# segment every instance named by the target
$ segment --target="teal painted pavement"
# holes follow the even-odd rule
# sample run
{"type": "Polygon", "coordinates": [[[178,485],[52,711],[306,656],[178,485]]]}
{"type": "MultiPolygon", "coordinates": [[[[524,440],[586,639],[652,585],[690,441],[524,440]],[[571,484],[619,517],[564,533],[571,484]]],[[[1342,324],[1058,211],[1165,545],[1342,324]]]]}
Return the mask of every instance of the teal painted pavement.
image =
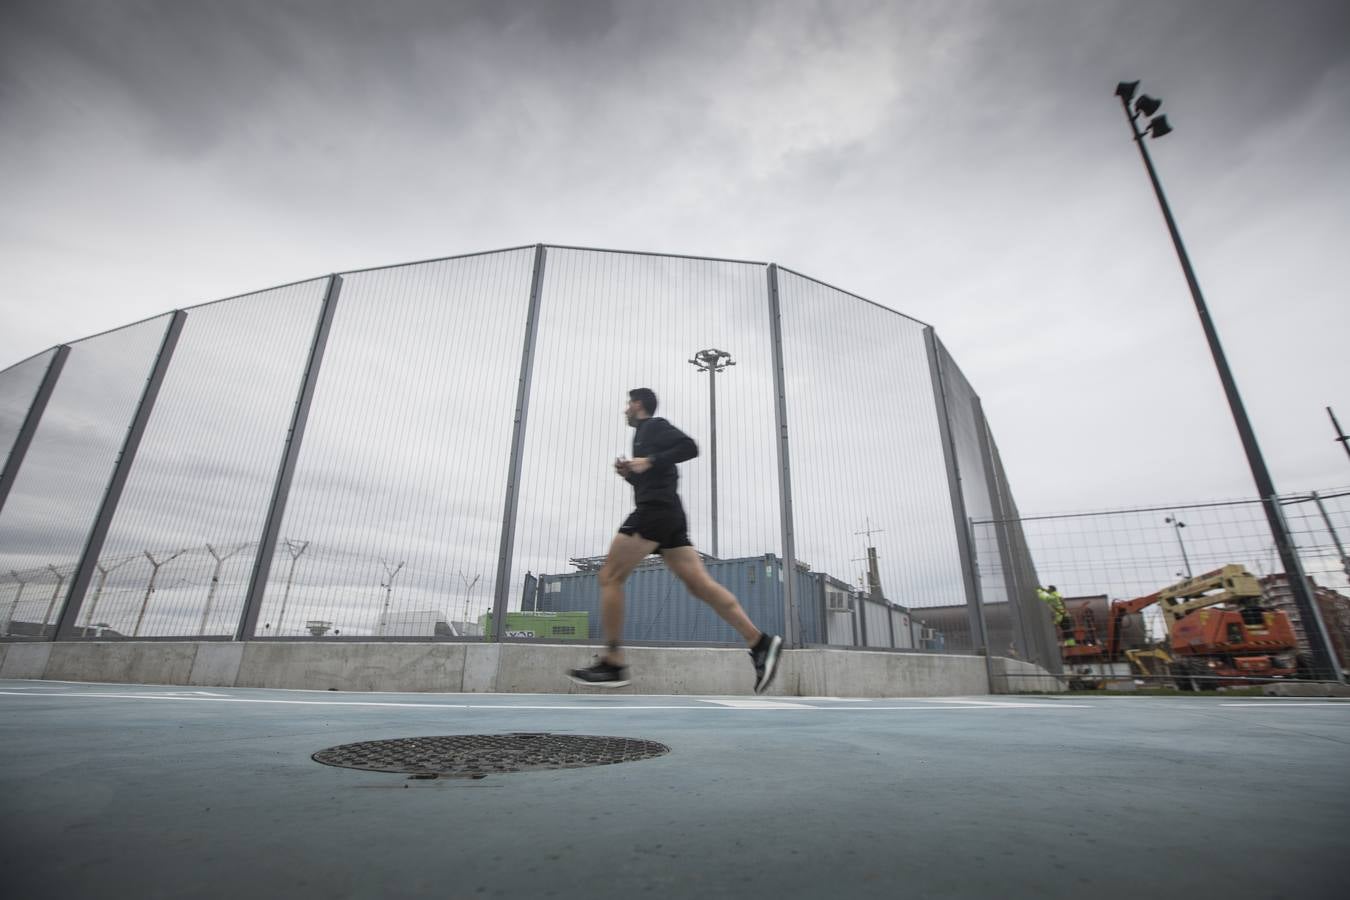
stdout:
{"type": "Polygon", "coordinates": [[[1088,696],[873,700],[621,696],[365,694],[0,681],[0,857],[8,897],[20,898],[373,898],[882,897],[1189,898],[1344,898],[1344,863],[1350,826],[1350,702],[1202,697],[1180,699],[1088,696]],[[433,780],[320,766],[309,755],[336,744],[385,738],[517,731],[627,736],[666,743],[672,752],[656,759],[600,767],[433,780]]]}

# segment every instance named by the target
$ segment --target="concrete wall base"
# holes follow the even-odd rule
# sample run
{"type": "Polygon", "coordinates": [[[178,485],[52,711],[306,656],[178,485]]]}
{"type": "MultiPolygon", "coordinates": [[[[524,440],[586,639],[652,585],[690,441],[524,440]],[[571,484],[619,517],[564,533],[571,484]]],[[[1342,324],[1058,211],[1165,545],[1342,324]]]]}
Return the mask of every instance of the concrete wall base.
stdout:
{"type": "MultiPolygon", "coordinates": [[[[463,693],[571,693],[595,691],[575,685],[563,675],[566,669],[589,665],[601,647],[588,645],[368,642],[77,642],[0,644],[0,677],[91,682],[322,690],[463,693]]],[[[808,649],[787,651],[769,696],[911,697],[990,694],[984,657],[852,650],[808,649]]],[[[745,650],[726,648],[626,648],[633,683],[616,693],[751,695],[754,673],[745,650]]],[[[1056,689],[1056,677],[1027,662],[994,658],[994,691],[1056,689]]]]}

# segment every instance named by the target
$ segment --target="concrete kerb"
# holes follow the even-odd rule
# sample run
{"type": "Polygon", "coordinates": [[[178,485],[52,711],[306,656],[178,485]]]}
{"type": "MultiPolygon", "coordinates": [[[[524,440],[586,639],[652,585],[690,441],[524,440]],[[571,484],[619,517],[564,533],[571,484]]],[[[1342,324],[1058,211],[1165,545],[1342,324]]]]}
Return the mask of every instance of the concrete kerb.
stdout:
{"type": "MultiPolygon", "coordinates": [[[[320,690],[458,693],[590,693],[564,676],[566,669],[588,665],[601,650],[600,646],[573,644],[410,642],[77,642],[59,643],[13,643],[0,646],[0,677],[71,681],[320,690]]],[[[784,652],[778,677],[765,696],[919,697],[990,694],[983,657],[814,648],[784,652]]],[[[618,693],[666,695],[752,694],[754,672],[744,649],[696,647],[626,647],[633,683],[618,693]]],[[[995,658],[995,693],[1017,688],[1019,676],[1042,691],[1055,677],[1028,662],[995,658]]]]}
{"type": "Polygon", "coordinates": [[[459,692],[463,686],[466,644],[452,643],[349,643],[275,642],[246,642],[235,686],[244,687],[358,691],[459,692]]]}
{"type": "Polygon", "coordinates": [[[180,685],[188,683],[198,644],[194,642],[60,642],[51,644],[51,652],[42,677],[50,680],[116,683],[135,683],[180,685]]]}
{"type": "Polygon", "coordinates": [[[197,686],[218,686],[222,687],[235,686],[238,681],[245,645],[241,643],[229,642],[219,643],[199,643],[197,649],[187,684],[197,686]]]}
{"type": "Polygon", "coordinates": [[[53,643],[6,643],[7,651],[0,666],[0,677],[23,679],[40,679],[44,678],[53,643]]]}

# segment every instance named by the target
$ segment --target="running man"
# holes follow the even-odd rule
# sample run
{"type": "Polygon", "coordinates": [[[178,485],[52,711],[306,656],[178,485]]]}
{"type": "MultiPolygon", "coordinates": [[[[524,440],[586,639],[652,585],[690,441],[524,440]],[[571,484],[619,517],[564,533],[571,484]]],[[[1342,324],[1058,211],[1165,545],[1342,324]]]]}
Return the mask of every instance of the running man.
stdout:
{"type": "Polygon", "coordinates": [[[616,458],[614,470],[634,487],[636,509],[619,528],[599,573],[602,627],[608,649],[592,667],[570,670],[569,677],[578,684],[618,688],[630,684],[620,641],[625,613],[624,584],[633,570],[648,555],[659,551],[667,567],[676,574],[693,595],[708,605],[747,641],[756,674],[754,693],[762,693],[773,680],[780,656],[782,638],[762,632],[753,624],[733,594],[711,578],[688,537],[686,517],[677,493],[678,475],[676,465],[699,455],[694,441],[663,418],[654,417],[658,399],[648,387],[631,390],[625,412],[628,424],[635,429],[631,459],[616,458]]]}

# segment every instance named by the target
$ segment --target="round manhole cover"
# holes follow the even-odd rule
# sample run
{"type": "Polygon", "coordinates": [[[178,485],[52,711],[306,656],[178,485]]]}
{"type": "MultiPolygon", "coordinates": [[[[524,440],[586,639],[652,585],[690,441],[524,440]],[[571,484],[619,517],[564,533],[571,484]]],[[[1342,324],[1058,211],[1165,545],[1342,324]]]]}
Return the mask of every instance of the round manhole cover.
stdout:
{"type": "Polygon", "coordinates": [[[510,733],[491,735],[456,735],[406,738],[352,743],[321,750],[311,756],[315,761],[326,765],[364,770],[430,776],[442,775],[480,777],[486,775],[530,770],[570,768],[612,764],[657,757],[669,753],[669,746],[650,741],[620,737],[539,733],[510,733]]]}

